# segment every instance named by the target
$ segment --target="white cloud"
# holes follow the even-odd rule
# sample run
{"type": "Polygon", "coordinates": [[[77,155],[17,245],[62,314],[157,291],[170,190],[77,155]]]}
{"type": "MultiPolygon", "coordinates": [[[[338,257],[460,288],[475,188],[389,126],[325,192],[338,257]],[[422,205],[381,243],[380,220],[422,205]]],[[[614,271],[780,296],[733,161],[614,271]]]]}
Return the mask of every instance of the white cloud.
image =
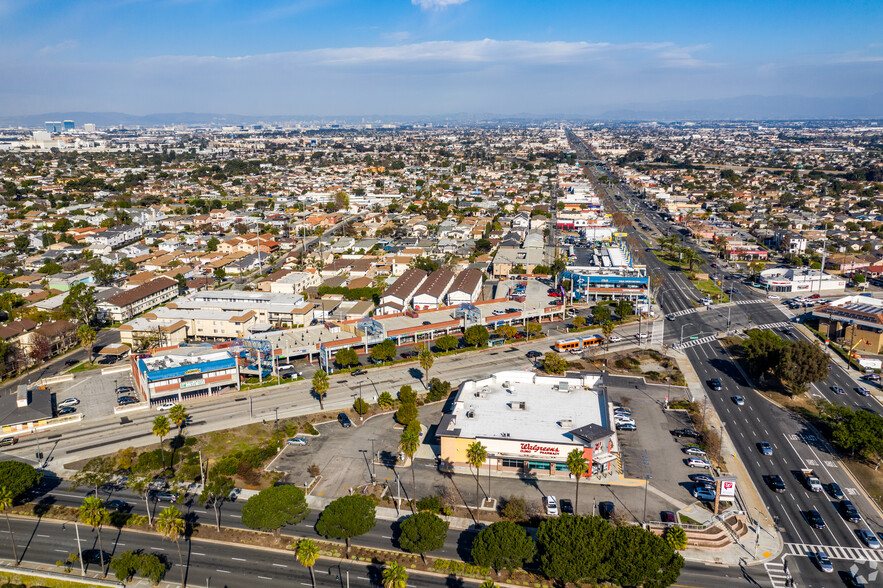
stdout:
{"type": "Polygon", "coordinates": [[[41,55],[62,54],[76,49],[79,47],[79,43],[75,40],[68,40],[52,45],[47,45],[40,49],[38,53],[41,55]]]}
{"type": "Polygon", "coordinates": [[[411,0],[413,5],[418,6],[423,10],[440,10],[451,6],[463,4],[469,0],[411,0]]]}

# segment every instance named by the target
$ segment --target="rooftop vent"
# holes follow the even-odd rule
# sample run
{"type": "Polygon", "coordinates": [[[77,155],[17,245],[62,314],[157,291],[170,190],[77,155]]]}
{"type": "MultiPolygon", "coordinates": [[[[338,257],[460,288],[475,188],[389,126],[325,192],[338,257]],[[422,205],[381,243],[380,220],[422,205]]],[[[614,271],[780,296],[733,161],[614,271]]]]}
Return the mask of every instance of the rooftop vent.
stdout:
{"type": "Polygon", "coordinates": [[[515,410],[522,410],[522,411],[526,409],[526,402],[522,401],[514,401],[509,403],[509,405],[510,409],[515,410]]]}
{"type": "Polygon", "coordinates": [[[563,419],[558,423],[561,428],[565,428],[570,429],[573,425],[573,423],[571,419],[563,419]]]}
{"type": "Polygon", "coordinates": [[[480,389],[482,390],[477,390],[474,395],[479,398],[486,398],[487,394],[487,389],[480,389]]]}
{"type": "Polygon", "coordinates": [[[558,386],[558,391],[567,393],[568,391],[569,393],[569,383],[566,381],[559,381],[558,386]]]}
{"type": "Polygon", "coordinates": [[[466,412],[466,418],[473,419],[476,415],[475,411],[473,407],[470,407],[466,412]]]}

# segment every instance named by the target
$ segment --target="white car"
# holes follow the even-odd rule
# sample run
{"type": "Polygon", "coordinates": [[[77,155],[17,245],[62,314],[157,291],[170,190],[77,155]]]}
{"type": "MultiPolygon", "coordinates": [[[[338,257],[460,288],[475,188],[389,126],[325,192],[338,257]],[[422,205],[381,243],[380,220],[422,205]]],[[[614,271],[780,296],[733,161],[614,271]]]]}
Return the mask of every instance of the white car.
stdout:
{"type": "Polygon", "coordinates": [[[701,449],[697,447],[687,447],[682,450],[687,454],[693,456],[706,457],[706,452],[701,449]]]}
{"type": "Polygon", "coordinates": [[[636,334],[637,338],[641,339],[645,339],[648,338],[649,335],[645,332],[641,332],[636,334]]]}
{"type": "Polygon", "coordinates": [[[610,336],[608,340],[613,343],[622,341],[623,340],[621,336],[615,334],[610,336]]]}
{"type": "Polygon", "coordinates": [[[171,408],[175,406],[175,403],[166,403],[159,405],[157,408],[158,411],[167,411],[171,409],[171,408]]]}
{"type": "Polygon", "coordinates": [[[81,402],[77,398],[71,397],[63,400],[57,403],[57,407],[62,408],[62,407],[75,406],[81,402]]]}
{"type": "Polygon", "coordinates": [[[552,516],[559,516],[559,510],[558,503],[556,497],[552,496],[548,496],[544,498],[545,511],[547,515],[552,516]]]}
{"type": "Polygon", "coordinates": [[[768,294],[768,299],[775,300],[779,300],[780,298],[780,296],[774,294],[770,294],[769,296],[768,294]]]}
{"type": "Polygon", "coordinates": [[[620,416],[614,416],[614,424],[617,425],[627,424],[632,425],[636,425],[635,420],[630,417],[620,416]]]}
{"type": "Polygon", "coordinates": [[[687,460],[687,465],[690,467],[697,467],[709,469],[711,468],[711,464],[703,459],[696,457],[689,457],[687,460]]]}

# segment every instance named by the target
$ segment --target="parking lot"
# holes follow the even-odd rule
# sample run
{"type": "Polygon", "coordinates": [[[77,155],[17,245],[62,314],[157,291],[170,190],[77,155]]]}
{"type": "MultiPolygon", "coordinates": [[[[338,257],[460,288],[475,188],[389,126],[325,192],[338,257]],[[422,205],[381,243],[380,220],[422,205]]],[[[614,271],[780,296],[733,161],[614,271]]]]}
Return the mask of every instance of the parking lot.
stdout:
{"type": "Polygon", "coordinates": [[[51,384],[50,389],[56,404],[61,402],[68,398],[77,398],[80,402],[76,406],[77,412],[83,414],[85,418],[112,415],[117,405],[116,401],[117,397],[115,391],[116,387],[125,385],[134,386],[130,371],[124,371],[112,374],[102,375],[100,368],[74,374],[74,379],[70,381],[51,384]]]}

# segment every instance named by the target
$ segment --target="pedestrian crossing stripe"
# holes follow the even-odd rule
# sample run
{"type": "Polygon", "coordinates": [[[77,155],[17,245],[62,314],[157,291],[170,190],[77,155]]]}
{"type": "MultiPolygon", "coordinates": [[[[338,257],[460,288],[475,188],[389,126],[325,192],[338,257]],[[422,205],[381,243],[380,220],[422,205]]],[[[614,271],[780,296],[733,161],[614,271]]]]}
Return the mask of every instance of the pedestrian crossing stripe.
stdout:
{"type": "Polygon", "coordinates": [[[712,335],[693,340],[686,341],[682,343],[676,344],[672,347],[675,349],[685,349],[717,340],[717,336],[712,335]]]}
{"type": "Polygon", "coordinates": [[[735,304],[740,305],[759,304],[769,302],[766,300],[761,299],[757,300],[741,300],[735,301],[735,304]]]}
{"type": "Polygon", "coordinates": [[[778,588],[786,586],[786,581],[787,577],[783,563],[765,562],[764,566],[773,588],[778,588]]]}
{"type": "Polygon", "coordinates": [[[688,308],[671,313],[670,312],[671,316],[678,317],[683,316],[697,312],[697,308],[688,308]]]}
{"type": "Polygon", "coordinates": [[[833,546],[827,546],[811,545],[799,543],[785,543],[785,547],[790,554],[797,556],[811,556],[818,551],[822,551],[831,559],[857,561],[870,561],[883,562],[883,552],[873,549],[833,546]]]}

